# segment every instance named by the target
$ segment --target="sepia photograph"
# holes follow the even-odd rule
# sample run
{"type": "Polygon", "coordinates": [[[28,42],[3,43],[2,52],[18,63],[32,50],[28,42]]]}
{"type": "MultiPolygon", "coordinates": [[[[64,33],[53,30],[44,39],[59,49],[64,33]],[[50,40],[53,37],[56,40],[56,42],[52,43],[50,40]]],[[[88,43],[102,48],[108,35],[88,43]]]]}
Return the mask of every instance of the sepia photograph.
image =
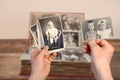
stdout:
{"type": "Polygon", "coordinates": [[[57,52],[56,60],[67,61],[76,61],[87,62],[86,58],[85,58],[83,53],[82,52],[77,50],[75,51],[68,49],[69,50],[64,50],[60,52],[57,52]]]}
{"type": "Polygon", "coordinates": [[[39,43],[41,47],[39,48],[41,49],[46,45],[48,45],[50,47],[49,52],[56,51],[58,55],[57,55],[56,59],[59,60],[63,60],[64,62],[65,58],[65,55],[68,55],[69,57],[70,58],[65,60],[71,61],[75,59],[75,61],[78,60],[78,61],[82,59],[78,59],[81,58],[78,54],[82,51],[83,41],[82,30],[80,22],[84,20],[84,13],[56,13],[52,12],[54,13],[40,12],[32,12],[30,16],[31,17],[30,20],[30,25],[37,23],[39,23],[39,30],[38,35],[39,43]],[[71,54],[67,54],[68,51],[71,54]],[[77,56],[75,53],[77,52],[78,53],[77,56]],[[63,53],[62,51],[64,51],[64,55],[63,53]]]}
{"type": "Polygon", "coordinates": [[[77,32],[63,32],[64,36],[64,40],[65,48],[75,48],[79,47],[79,33],[77,32]]]}
{"type": "Polygon", "coordinates": [[[110,17],[103,17],[105,18],[100,18],[88,20],[81,21],[82,29],[84,40],[85,41],[88,39],[108,39],[113,37],[114,36],[113,31],[112,22],[110,17]]]}
{"type": "Polygon", "coordinates": [[[31,26],[30,31],[31,35],[33,40],[32,40],[35,44],[35,46],[39,46],[38,37],[38,26],[39,25],[35,24],[31,26]]]}
{"type": "Polygon", "coordinates": [[[84,16],[81,14],[61,14],[61,18],[62,24],[63,25],[62,29],[66,31],[80,31],[81,29],[80,21],[84,19],[84,16]]]}
{"type": "Polygon", "coordinates": [[[64,48],[63,35],[62,31],[62,27],[61,23],[60,18],[59,16],[48,16],[50,17],[40,18],[39,17],[40,28],[42,32],[44,43],[44,44],[49,46],[49,50],[52,50],[64,48]]]}

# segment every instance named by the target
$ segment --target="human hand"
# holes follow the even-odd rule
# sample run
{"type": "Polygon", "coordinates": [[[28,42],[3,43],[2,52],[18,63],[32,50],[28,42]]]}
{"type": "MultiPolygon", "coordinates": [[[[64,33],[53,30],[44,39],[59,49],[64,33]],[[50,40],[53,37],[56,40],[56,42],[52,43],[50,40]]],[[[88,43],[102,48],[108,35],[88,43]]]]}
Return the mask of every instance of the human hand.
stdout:
{"type": "Polygon", "coordinates": [[[112,80],[112,77],[110,67],[110,63],[113,53],[114,49],[106,40],[102,40],[98,39],[99,40],[89,40],[85,43],[83,51],[91,55],[92,63],[91,61],[91,66],[93,73],[94,73],[97,80],[112,80]]]}
{"type": "Polygon", "coordinates": [[[57,53],[52,53],[48,55],[45,54],[48,52],[49,47],[47,46],[45,47],[40,51],[37,49],[35,49],[31,57],[31,74],[29,78],[29,80],[45,80],[49,73],[50,69],[50,65],[53,59],[55,58],[56,54],[57,53]]]}

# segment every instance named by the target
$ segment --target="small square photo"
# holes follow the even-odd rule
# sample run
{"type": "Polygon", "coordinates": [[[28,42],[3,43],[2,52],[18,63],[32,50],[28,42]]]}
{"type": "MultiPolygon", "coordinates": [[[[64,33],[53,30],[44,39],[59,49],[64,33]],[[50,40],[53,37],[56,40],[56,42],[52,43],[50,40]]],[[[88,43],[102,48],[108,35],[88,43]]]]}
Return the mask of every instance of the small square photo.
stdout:
{"type": "Polygon", "coordinates": [[[63,32],[64,36],[65,49],[66,48],[75,48],[79,47],[79,33],[77,32],[63,32]]]}

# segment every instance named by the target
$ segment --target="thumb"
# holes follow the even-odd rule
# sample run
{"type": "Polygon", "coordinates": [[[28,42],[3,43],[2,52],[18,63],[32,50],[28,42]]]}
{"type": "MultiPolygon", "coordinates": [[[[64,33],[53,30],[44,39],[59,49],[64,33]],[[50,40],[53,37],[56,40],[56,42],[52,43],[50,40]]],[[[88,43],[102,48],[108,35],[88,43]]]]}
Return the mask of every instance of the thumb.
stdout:
{"type": "Polygon", "coordinates": [[[48,51],[49,48],[50,47],[46,46],[39,52],[41,53],[37,56],[39,56],[43,57],[48,51]]]}
{"type": "Polygon", "coordinates": [[[96,42],[95,40],[88,40],[88,42],[87,42],[90,48],[91,49],[95,49],[93,48],[99,47],[96,42]]]}

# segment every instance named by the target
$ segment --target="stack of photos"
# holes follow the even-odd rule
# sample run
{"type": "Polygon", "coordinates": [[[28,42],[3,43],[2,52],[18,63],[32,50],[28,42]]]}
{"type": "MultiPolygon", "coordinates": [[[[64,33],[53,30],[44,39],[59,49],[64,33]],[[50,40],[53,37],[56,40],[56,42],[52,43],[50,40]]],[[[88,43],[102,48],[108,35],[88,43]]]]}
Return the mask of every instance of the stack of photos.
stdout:
{"type": "Polygon", "coordinates": [[[56,61],[57,60],[66,60],[79,61],[84,60],[85,62],[85,58],[83,57],[82,50],[83,39],[82,34],[82,29],[80,23],[80,22],[84,20],[84,13],[34,13],[30,16],[32,16],[31,23],[30,25],[32,25],[30,29],[31,35],[31,45],[40,48],[38,49],[42,49],[45,45],[48,45],[49,47],[49,52],[56,51],[57,53],[56,61]]]}
{"type": "Polygon", "coordinates": [[[31,45],[39,48],[40,49],[47,45],[49,46],[49,52],[55,51],[57,52],[57,56],[55,60],[72,61],[80,61],[84,62],[89,61],[87,60],[86,59],[86,55],[88,59],[89,56],[87,55],[85,53],[85,55],[83,54],[82,49],[84,42],[85,41],[89,39],[108,39],[113,37],[113,33],[112,22],[110,17],[98,18],[96,19],[84,20],[84,13],[34,13],[30,16],[32,16],[31,23],[30,25],[32,25],[30,29],[31,35],[31,45]]]}
{"type": "Polygon", "coordinates": [[[31,27],[30,31],[33,37],[35,43],[35,47],[36,46],[40,49],[41,49],[45,46],[47,45],[49,46],[49,50],[50,52],[54,50],[57,51],[60,49],[60,51],[63,47],[64,48],[63,36],[61,24],[60,17],[58,16],[48,16],[50,17],[39,18],[39,24],[36,24],[31,27]]]}

